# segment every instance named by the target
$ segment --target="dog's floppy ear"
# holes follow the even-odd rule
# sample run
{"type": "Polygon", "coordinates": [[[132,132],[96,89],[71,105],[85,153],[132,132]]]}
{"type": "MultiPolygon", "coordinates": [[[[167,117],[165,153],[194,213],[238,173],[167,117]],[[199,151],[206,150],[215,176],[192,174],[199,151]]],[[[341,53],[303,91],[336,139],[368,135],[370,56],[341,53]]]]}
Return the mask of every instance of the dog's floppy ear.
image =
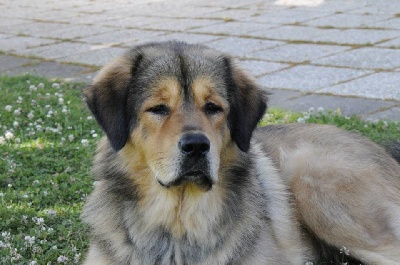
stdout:
{"type": "Polygon", "coordinates": [[[132,56],[126,54],[116,59],[104,67],[102,69],[96,77],[93,84],[85,89],[84,92],[85,101],[101,127],[105,132],[113,148],[117,151],[123,148],[125,145],[129,136],[129,119],[127,113],[127,98],[128,88],[132,78],[133,69],[137,62],[141,60],[140,56],[132,56]]]}
{"type": "Polygon", "coordinates": [[[229,97],[231,107],[228,117],[228,121],[230,128],[231,137],[242,151],[246,152],[249,150],[251,137],[253,131],[264,114],[267,107],[266,101],[267,101],[266,92],[262,91],[260,87],[242,70],[229,58],[225,58],[225,63],[227,70],[228,95],[229,97]]]}

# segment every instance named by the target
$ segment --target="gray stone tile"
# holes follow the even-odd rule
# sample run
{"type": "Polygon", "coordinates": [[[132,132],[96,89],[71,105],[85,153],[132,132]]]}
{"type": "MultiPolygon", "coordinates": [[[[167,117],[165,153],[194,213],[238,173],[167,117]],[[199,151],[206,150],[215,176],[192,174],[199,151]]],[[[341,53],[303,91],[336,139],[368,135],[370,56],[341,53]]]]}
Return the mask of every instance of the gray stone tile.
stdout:
{"type": "Polygon", "coordinates": [[[380,47],[395,48],[399,48],[400,46],[400,38],[397,38],[395,39],[381,43],[375,46],[380,47]]]}
{"type": "Polygon", "coordinates": [[[37,37],[41,37],[43,32],[51,35],[52,31],[57,31],[68,27],[68,25],[66,24],[59,23],[43,22],[31,21],[27,21],[27,24],[23,24],[6,26],[1,26],[0,31],[0,32],[7,33],[11,33],[15,35],[33,36],[37,37]]]}
{"type": "Polygon", "coordinates": [[[400,107],[395,107],[382,111],[380,111],[370,115],[368,115],[367,120],[375,121],[379,120],[396,121],[400,121],[400,107]]]}
{"type": "Polygon", "coordinates": [[[345,51],[351,48],[343,46],[328,45],[306,44],[288,44],[266,50],[255,52],[249,56],[272,61],[285,62],[297,62],[295,63],[310,61],[314,59],[319,58],[330,55],[345,51]]]}
{"type": "Polygon", "coordinates": [[[140,28],[147,25],[157,23],[159,18],[155,17],[140,17],[136,16],[126,17],[118,17],[118,16],[115,18],[111,18],[105,19],[102,21],[95,22],[99,25],[114,27],[118,29],[125,28],[140,28]]]}
{"type": "Polygon", "coordinates": [[[13,35],[7,34],[1,34],[0,32],[0,39],[5,39],[13,37],[13,35]]]}
{"type": "Polygon", "coordinates": [[[102,33],[110,32],[114,30],[116,30],[115,29],[108,27],[95,26],[89,25],[68,25],[68,26],[57,29],[55,29],[51,31],[38,31],[34,34],[37,36],[48,37],[52,38],[68,40],[77,38],[79,37],[90,36],[102,33]]]}
{"type": "Polygon", "coordinates": [[[109,62],[113,59],[123,54],[126,50],[127,49],[121,48],[112,47],[108,48],[96,50],[95,50],[75,55],[73,55],[61,58],[56,61],[58,61],[62,62],[77,63],[86,64],[84,65],[102,66],[109,62]]]}
{"type": "Polygon", "coordinates": [[[300,41],[315,42],[320,41],[327,36],[332,35],[338,34],[340,31],[336,29],[320,29],[312,27],[298,26],[282,26],[280,27],[276,27],[272,29],[268,29],[252,30],[248,35],[256,37],[272,39],[280,40],[293,41],[300,41]]]}
{"type": "Polygon", "coordinates": [[[267,88],[287,89],[298,90],[308,92],[315,91],[327,87],[371,73],[371,71],[363,70],[358,70],[338,68],[328,67],[318,67],[306,65],[300,65],[294,67],[263,76],[264,77],[259,78],[259,82],[267,88]]]}
{"type": "Polygon", "coordinates": [[[290,90],[276,89],[267,89],[267,90],[270,94],[268,97],[268,108],[283,108],[291,110],[293,110],[293,109],[291,105],[286,103],[291,101],[290,100],[303,96],[302,92],[290,90]]]}
{"type": "Polygon", "coordinates": [[[189,43],[198,43],[207,44],[211,41],[217,40],[221,37],[215,36],[202,34],[198,34],[178,33],[170,33],[168,34],[163,35],[156,37],[158,42],[159,41],[163,41],[176,40],[183,41],[189,43]]]}
{"type": "Polygon", "coordinates": [[[27,24],[30,22],[28,21],[23,19],[6,17],[0,17],[0,31],[1,31],[3,27],[15,26],[16,25],[27,24]]]}
{"type": "Polygon", "coordinates": [[[20,67],[24,65],[33,64],[37,63],[38,61],[39,60],[24,58],[22,58],[14,56],[4,55],[0,55],[0,74],[4,74],[8,73],[5,71],[12,69],[20,67]]]}
{"type": "Polygon", "coordinates": [[[55,44],[46,46],[42,46],[30,49],[25,50],[19,53],[28,56],[34,56],[42,58],[51,59],[55,59],[71,55],[78,54],[88,51],[92,49],[97,48],[93,45],[85,44],[81,43],[67,42],[63,42],[55,44]]]}
{"type": "Polygon", "coordinates": [[[381,42],[385,40],[392,39],[400,36],[400,32],[395,30],[370,29],[349,29],[337,31],[333,34],[321,36],[315,40],[319,40],[318,41],[334,43],[338,44],[359,45],[369,45],[381,42]]]}
{"type": "Polygon", "coordinates": [[[384,21],[382,21],[376,24],[377,27],[381,28],[390,29],[394,29],[399,30],[400,28],[400,18],[396,17],[396,18],[389,19],[384,21]]]}
{"type": "Polygon", "coordinates": [[[48,78],[58,78],[71,80],[75,80],[79,77],[81,80],[83,76],[87,76],[89,72],[94,71],[87,67],[72,65],[63,64],[52,62],[38,62],[40,63],[25,66],[16,68],[6,71],[7,74],[10,75],[31,74],[48,78]]]}
{"type": "Polygon", "coordinates": [[[335,66],[339,66],[355,68],[376,69],[389,69],[393,68],[400,67],[400,50],[368,47],[364,48],[356,49],[330,56],[320,59],[313,60],[312,63],[317,64],[335,66]]]}
{"type": "Polygon", "coordinates": [[[398,73],[390,72],[380,72],[367,76],[343,83],[329,87],[317,91],[315,92],[330,93],[337,95],[348,95],[367,98],[373,98],[387,100],[400,100],[400,91],[399,87],[400,81],[400,76],[398,73]]]}
{"type": "Polygon", "coordinates": [[[190,30],[188,31],[192,32],[201,33],[218,34],[223,35],[246,36],[250,36],[249,34],[257,28],[269,29],[273,27],[272,25],[258,24],[252,23],[238,22],[232,21],[234,22],[221,22],[217,24],[198,28],[190,30]]]}
{"type": "Polygon", "coordinates": [[[177,31],[186,31],[191,29],[195,29],[201,27],[212,25],[220,23],[219,21],[202,19],[186,19],[182,18],[178,19],[162,18],[158,18],[156,23],[143,26],[142,28],[147,29],[156,30],[177,31]]]}
{"type": "Polygon", "coordinates": [[[251,60],[243,60],[238,64],[251,75],[256,77],[259,76],[263,75],[287,68],[290,66],[287,64],[278,63],[261,61],[251,60]]]}
{"type": "Polygon", "coordinates": [[[17,36],[13,36],[8,38],[0,39],[0,51],[12,53],[21,53],[25,50],[30,48],[45,45],[58,43],[56,42],[58,41],[46,39],[33,37],[17,36]]]}
{"type": "Polygon", "coordinates": [[[398,13],[400,9],[400,3],[397,1],[375,1],[375,2],[363,8],[353,10],[352,12],[362,14],[368,13],[371,14],[387,14],[394,15],[398,13]]]}
{"type": "Polygon", "coordinates": [[[286,10],[281,10],[264,14],[259,16],[250,17],[246,20],[260,23],[273,24],[279,24],[277,25],[285,24],[289,24],[300,23],[311,20],[327,16],[333,13],[329,12],[307,11],[302,10],[290,9],[284,9],[286,10]]]}
{"type": "Polygon", "coordinates": [[[93,36],[89,36],[76,39],[77,40],[88,43],[101,44],[107,45],[133,43],[134,41],[152,39],[159,36],[164,33],[153,31],[148,31],[133,29],[125,29],[123,30],[117,30],[93,36]]]}
{"type": "Polygon", "coordinates": [[[327,110],[335,110],[339,109],[342,114],[347,116],[354,115],[365,117],[369,114],[377,111],[383,108],[388,108],[396,105],[392,102],[373,99],[368,99],[349,97],[341,97],[329,95],[322,95],[312,94],[310,95],[305,95],[291,99],[282,102],[282,106],[287,109],[300,112],[304,111],[308,111],[310,108],[314,108],[316,110],[321,107],[327,110]]]}
{"type": "Polygon", "coordinates": [[[208,47],[209,46],[213,48],[236,56],[243,57],[247,57],[251,56],[250,53],[255,51],[274,47],[280,45],[284,44],[284,42],[276,41],[264,40],[247,38],[227,37],[228,38],[223,38],[219,40],[208,43],[208,47]]]}
{"type": "Polygon", "coordinates": [[[370,27],[378,27],[378,22],[385,20],[391,17],[390,15],[376,15],[368,14],[370,15],[363,14],[345,13],[340,14],[336,14],[329,16],[309,21],[305,22],[304,24],[311,26],[325,27],[344,28],[349,28],[370,27]]]}

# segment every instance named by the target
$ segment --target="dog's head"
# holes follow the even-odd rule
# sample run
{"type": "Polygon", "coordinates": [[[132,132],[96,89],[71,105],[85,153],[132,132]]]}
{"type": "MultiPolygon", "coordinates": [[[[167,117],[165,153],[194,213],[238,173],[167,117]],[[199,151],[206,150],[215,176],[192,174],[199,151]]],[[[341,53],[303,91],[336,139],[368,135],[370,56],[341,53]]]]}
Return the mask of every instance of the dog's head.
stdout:
{"type": "Polygon", "coordinates": [[[85,90],[85,99],[91,111],[106,134],[111,145],[115,151],[134,150],[126,153],[138,167],[149,168],[156,179],[162,186],[169,187],[190,183],[208,189],[217,181],[221,154],[225,152],[236,152],[236,145],[241,151],[248,152],[252,132],[266,109],[265,96],[258,87],[234,62],[229,56],[200,45],[191,45],[179,42],[166,42],[142,45],[134,48],[102,69],[91,86],[85,90]]]}

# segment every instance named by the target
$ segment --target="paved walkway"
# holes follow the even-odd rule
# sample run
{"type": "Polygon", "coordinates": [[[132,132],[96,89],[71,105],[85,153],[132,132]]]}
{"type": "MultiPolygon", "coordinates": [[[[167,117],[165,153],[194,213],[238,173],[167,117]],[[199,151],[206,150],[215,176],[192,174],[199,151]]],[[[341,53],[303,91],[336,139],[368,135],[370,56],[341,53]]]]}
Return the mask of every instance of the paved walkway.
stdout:
{"type": "Polygon", "coordinates": [[[381,118],[400,121],[400,0],[219,0],[152,0],[70,0],[1,0],[0,5],[0,74],[34,73],[45,76],[87,81],[91,79],[98,68],[131,46],[142,42],[176,39],[194,43],[202,43],[235,55],[242,61],[242,65],[258,78],[259,82],[269,90],[274,92],[270,105],[299,111],[321,107],[328,109],[340,108],[345,115],[356,114],[363,118],[375,120],[381,118]]]}

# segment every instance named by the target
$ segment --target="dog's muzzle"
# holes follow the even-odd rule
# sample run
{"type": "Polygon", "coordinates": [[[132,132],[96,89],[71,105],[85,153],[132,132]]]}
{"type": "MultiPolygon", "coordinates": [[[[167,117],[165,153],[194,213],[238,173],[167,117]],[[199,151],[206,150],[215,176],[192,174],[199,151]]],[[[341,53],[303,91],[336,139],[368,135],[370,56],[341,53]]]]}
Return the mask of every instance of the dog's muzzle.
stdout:
{"type": "Polygon", "coordinates": [[[180,171],[177,178],[173,181],[167,184],[159,183],[162,185],[167,187],[178,186],[189,183],[192,183],[207,191],[211,189],[211,188],[214,183],[210,175],[209,157],[210,147],[210,141],[204,134],[200,133],[188,133],[183,135],[178,143],[178,147],[182,157],[180,171]]]}

